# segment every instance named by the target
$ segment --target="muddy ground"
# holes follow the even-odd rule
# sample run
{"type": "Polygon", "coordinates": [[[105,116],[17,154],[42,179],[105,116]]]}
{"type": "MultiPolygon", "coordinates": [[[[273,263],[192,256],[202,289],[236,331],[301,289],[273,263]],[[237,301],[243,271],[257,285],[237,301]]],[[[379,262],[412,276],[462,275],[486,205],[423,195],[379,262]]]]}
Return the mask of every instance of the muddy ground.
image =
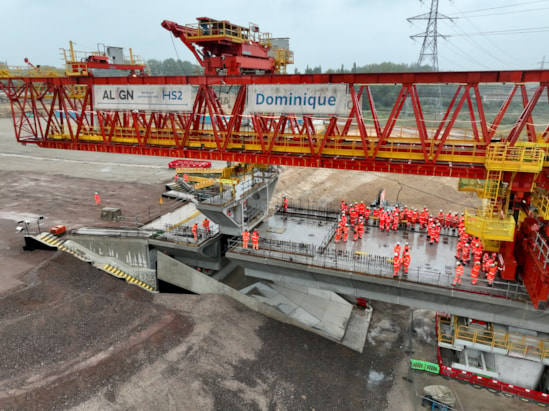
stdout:
{"type": "MultiPolygon", "coordinates": [[[[8,121],[0,120],[0,335],[0,410],[128,410],[415,410],[421,408],[417,395],[425,384],[451,384],[460,399],[459,410],[526,410],[538,407],[438,378],[410,373],[409,358],[434,360],[435,350],[433,313],[415,310],[413,325],[411,308],[373,302],[374,312],[364,353],[360,354],[320,337],[264,317],[222,296],[178,294],[151,294],[112,277],[63,252],[24,251],[22,234],[14,232],[18,221],[29,219],[31,231],[37,229],[36,219],[43,215],[42,228],[64,223],[69,228],[103,224],[92,194],[100,192],[103,206],[120,207],[124,215],[133,216],[158,207],[163,185],[174,176],[166,166],[168,159],[44,150],[16,144],[8,121]]],[[[283,171],[274,202],[285,196],[294,199],[330,201],[370,201],[383,186],[390,201],[398,199],[412,206],[457,210],[478,201],[455,191],[456,180],[322,170],[288,168],[283,171]]]]}

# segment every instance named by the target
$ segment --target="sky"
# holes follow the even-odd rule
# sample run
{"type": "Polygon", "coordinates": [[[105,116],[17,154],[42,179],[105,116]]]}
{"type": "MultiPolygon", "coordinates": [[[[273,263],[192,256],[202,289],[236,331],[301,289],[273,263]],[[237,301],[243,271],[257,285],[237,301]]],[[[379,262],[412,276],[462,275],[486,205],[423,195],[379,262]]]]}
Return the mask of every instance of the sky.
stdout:
{"type": "MultiPolygon", "coordinates": [[[[197,16],[229,21],[246,28],[251,21],[274,37],[289,37],[295,63],[287,71],[292,74],[295,68],[303,72],[307,66],[337,69],[385,62],[416,64],[419,58],[424,38],[410,39],[414,35],[425,35],[428,19],[406,20],[413,17],[429,15],[432,0],[231,0],[176,0],[82,0],[78,2],[63,0],[3,0],[0,30],[0,61],[12,66],[24,66],[26,57],[35,65],[64,66],[60,49],[68,49],[71,39],[78,51],[98,51],[98,44],[125,48],[126,54],[130,48],[145,60],[174,58],[196,62],[191,52],[159,24],[166,19],[182,24],[195,23],[197,16]]],[[[539,69],[549,67],[549,0],[439,0],[439,15],[447,17],[438,20],[437,29],[438,67],[444,71],[539,69]]],[[[431,64],[432,48],[427,48],[428,59],[422,63],[431,64]]]]}

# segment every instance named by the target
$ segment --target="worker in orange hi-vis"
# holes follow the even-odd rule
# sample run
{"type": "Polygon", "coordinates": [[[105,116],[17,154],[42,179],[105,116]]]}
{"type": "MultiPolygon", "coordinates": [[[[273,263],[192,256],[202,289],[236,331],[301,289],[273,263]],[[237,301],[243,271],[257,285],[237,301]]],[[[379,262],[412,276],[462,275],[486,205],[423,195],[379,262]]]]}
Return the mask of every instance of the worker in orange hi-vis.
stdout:
{"type": "Polygon", "coordinates": [[[397,277],[399,274],[400,269],[401,265],[401,259],[398,253],[395,253],[393,258],[394,272],[393,277],[397,277]]]}
{"type": "Polygon", "coordinates": [[[401,249],[400,243],[398,241],[394,247],[393,252],[395,254],[396,254],[400,255],[401,249]]]}
{"type": "Polygon", "coordinates": [[[488,282],[488,286],[492,287],[496,276],[497,270],[497,264],[493,263],[488,267],[488,271],[486,277],[486,278],[488,282]]]}
{"type": "Polygon", "coordinates": [[[287,211],[288,205],[288,201],[286,197],[283,198],[282,206],[283,212],[286,213],[287,211]]]}
{"type": "Polygon", "coordinates": [[[95,191],[94,197],[96,204],[99,205],[101,204],[101,200],[99,194],[96,192],[95,191]]]}
{"type": "Polygon", "coordinates": [[[192,231],[194,238],[195,241],[199,240],[198,239],[197,235],[198,229],[198,224],[195,222],[192,227],[192,231]]]}
{"type": "Polygon", "coordinates": [[[385,224],[387,234],[390,231],[393,219],[393,215],[388,211],[386,211],[386,219],[385,224]]]}
{"type": "Polygon", "coordinates": [[[456,262],[456,267],[454,280],[452,285],[455,286],[457,285],[455,284],[461,284],[464,268],[460,260],[456,262]]]}
{"type": "Polygon", "coordinates": [[[341,225],[340,224],[336,230],[335,237],[335,243],[339,243],[340,240],[342,236],[343,229],[341,225]]]}
{"type": "Polygon", "coordinates": [[[364,220],[367,225],[370,218],[371,214],[371,209],[368,207],[366,207],[364,211],[364,220]]]}
{"type": "Polygon", "coordinates": [[[202,223],[204,231],[206,236],[209,236],[209,232],[210,222],[207,218],[205,218],[202,223]]]}
{"type": "Polygon", "coordinates": [[[470,243],[467,241],[463,243],[461,259],[466,266],[469,263],[470,259],[470,243]]]}
{"type": "Polygon", "coordinates": [[[434,239],[437,244],[439,241],[441,230],[441,224],[439,223],[438,222],[434,230],[434,239]]]}
{"type": "Polygon", "coordinates": [[[378,223],[380,219],[380,212],[378,208],[376,206],[372,212],[373,225],[377,225],[375,224],[378,223]]]}
{"type": "Polygon", "coordinates": [[[392,230],[395,231],[399,230],[398,229],[399,223],[399,217],[400,219],[399,213],[395,213],[393,216],[392,226],[392,230]]]}
{"type": "Polygon", "coordinates": [[[478,262],[480,263],[482,258],[483,252],[481,247],[479,246],[478,246],[474,249],[473,253],[474,257],[474,263],[478,262]]]}
{"type": "Polygon", "coordinates": [[[364,216],[366,208],[366,207],[363,201],[360,201],[362,202],[358,205],[359,211],[359,216],[364,216]]]}
{"type": "Polygon", "coordinates": [[[475,285],[477,284],[478,277],[480,272],[481,265],[480,261],[475,261],[473,267],[471,271],[472,284],[475,285]]]}
{"type": "Polygon", "coordinates": [[[460,237],[457,243],[456,248],[456,253],[455,258],[459,260],[460,259],[462,254],[463,242],[460,237]]]}
{"type": "Polygon", "coordinates": [[[249,238],[250,240],[250,235],[249,231],[245,230],[242,233],[242,244],[243,248],[247,249],[248,248],[249,238]]]}
{"type": "Polygon", "coordinates": [[[259,234],[255,229],[253,233],[252,234],[252,238],[251,236],[252,241],[252,245],[254,250],[256,250],[260,247],[258,247],[259,239],[259,234]]]}
{"type": "Polygon", "coordinates": [[[385,212],[381,211],[379,213],[379,226],[381,231],[383,231],[385,230],[385,226],[386,218],[385,212]]]}
{"type": "Polygon", "coordinates": [[[410,253],[408,252],[404,252],[402,260],[403,270],[404,275],[407,276],[411,259],[410,253]]]}
{"type": "Polygon", "coordinates": [[[345,225],[342,227],[343,231],[343,241],[346,242],[347,242],[348,236],[349,227],[346,225],[345,225]]]}
{"type": "Polygon", "coordinates": [[[428,224],[427,229],[428,237],[430,242],[430,246],[434,244],[435,236],[435,225],[433,221],[431,220],[428,224]]]}
{"type": "Polygon", "coordinates": [[[358,239],[358,221],[353,227],[353,241],[357,241],[358,239]]]}
{"type": "Polygon", "coordinates": [[[362,216],[361,218],[360,216],[359,220],[357,228],[358,228],[358,235],[359,239],[362,239],[364,232],[364,224],[362,216]]]}

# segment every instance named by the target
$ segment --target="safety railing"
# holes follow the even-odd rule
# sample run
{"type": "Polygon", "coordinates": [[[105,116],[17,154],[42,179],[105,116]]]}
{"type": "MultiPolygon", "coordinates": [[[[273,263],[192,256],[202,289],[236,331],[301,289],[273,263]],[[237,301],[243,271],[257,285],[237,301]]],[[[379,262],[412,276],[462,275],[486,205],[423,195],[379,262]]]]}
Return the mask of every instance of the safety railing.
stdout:
{"type": "Polygon", "coordinates": [[[534,245],[534,252],[536,252],[538,261],[543,262],[543,268],[546,269],[549,263],[549,246],[544,238],[536,231],[536,237],[534,245]]]}
{"type": "MultiPolygon", "coordinates": [[[[358,277],[365,276],[381,279],[393,279],[394,270],[392,260],[385,256],[342,251],[330,248],[323,250],[320,246],[304,243],[295,243],[287,241],[259,238],[259,249],[243,248],[241,238],[236,237],[229,241],[229,251],[236,253],[292,263],[307,266],[308,271],[312,268],[322,268],[336,271],[358,277]]],[[[414,283],[436,288],[438,293],[446,288],[448,295],[456,295],[456,293],[468,293],[477,294],[480,300],[484,296],[490,296],[512,301],[529,301],[529,296],[524,286],[517,282],[501,281],[493,281],[491,286],[486,279],[479,279],[475,285],[463,283],[458,287],[452,287],[454,276],[453,269],[448,271],[432,270],[418,267],[410,270],[406,276],[399,272],[398,281],[406,283],[414,283]]]]}
{"type": "Polygon", "coordinates": [[[448,344],[453,345],[454,341],[454,335],[452,331],[454,328],[450,319],[452,318],[441,316],[439,314],[437,324],[437,338],[439,343],[444,343],[448,344]]]}
{"type": "Polygon", "coordinates": [[[480,208],[475,211],[467,209],[465,211],[465,226],[468,233],[486,240],[505,241],[513,241],[516,223],[513,216],[511,214],[504,216],[500,214],[495,215],[489,208],[480,208]]]}
{"type": "Polygon", "coordinates": [[[492,348],[499,348],[507,351],[508,355],[535,360],[545,360],[549,354],[549,340],[542,339],[537,337],[511,333],[500,330],[481,329],[468,326],[462,325],[455,328],[455,338],[461,340],[470,342],[470,343],[483,345],[492,348]]]}
{"type": "MultiPolygon", "coordinates": [[[[315,200],[298,200],[288,199],[288,206],[287,213],[293,215],[302,215],[308,218],[319,218],[330,221],[337,220],[341,213],[341,208],[340,204],[332,203],[327,203],[315,200]]],[[[276,213],[284,213],[281,202],[276,207],[276,213]]]]}
{"type": "Polygon", "coordinates": [[[508,171],[527,172],[538,173],[543,167],[545,153],[543,149],[533,146],[511,146],[505,143],[490,144],[487,149],[485,167],[489,170],[497,170],[508,171]]]}
{"type": "Polygon", "coordinates": [[[508,334],[501,331],[494,331],[486,329],[480,329],[473,327],[462,325],[455,328],[455,338],[476,344],[480,344],[488,346],[492,348],[497,348],[508,349],[508,334]]]}
{"type": "Polygon", "coordinates": [[[543,219],[548,220],[549,218],[549,198],[548,194],[545,189],[536,188],[533,193],[531,198],[532,204],[537,210],[538,215],[542,217],[543,219]]]}
{"type": "Polygon", "coordinates": [[[210,196],[207,198],[201,199],[201,202],[205,204],[219,205],[224,206],[233,201],[236,201],[250,193],[253,190],[257,189],[260,185],[267,184],[278,178],[278,171],[273,167],[257,172],[252,176],[251,174],[240,176],[242,181],[228,189],[224,189],[221,187],[222,191],[215,195],[210,196]]]}

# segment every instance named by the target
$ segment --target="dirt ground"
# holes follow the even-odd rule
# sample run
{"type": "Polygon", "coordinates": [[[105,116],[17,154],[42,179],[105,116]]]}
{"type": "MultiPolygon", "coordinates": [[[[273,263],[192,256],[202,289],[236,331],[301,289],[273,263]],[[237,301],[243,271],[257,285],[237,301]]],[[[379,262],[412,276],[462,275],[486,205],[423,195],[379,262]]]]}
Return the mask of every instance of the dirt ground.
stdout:
{"type": "MultiPolygon", "coordinates": [[[[529,410],[536,406],[438,378],[410,373],[409,359],[434,360],[435,350],[433,313],[373,301],[374,312],[364,353],[360,354],[320,337],[264,317],[222,296],[178,294],[151,294],[112,277],[63,252],[24,251],[22,234],[14,232],[19,220],[30,220],[30,231],[37,230],[36,218],[43,215],[42,228],[64,223],[69,229],[100,224],[100,209],[93,200],[93,192],[100,192],[103,206],[120,207],[125,216],[142,215],[158,207],[163,185],[173,177],[165,159],[45,150],[17,145],[8,121],[0,120],[0,284],[0,410],[130,410],[421,410],[417,394],[427,384],[450,384],[460,399],[459,410],[529,410]]],[[[328,202],[373,200],[379,189],[386,188],[389,201],[399,200],[411,206],[458,211],[479,201],[455,191],[456,180],[325,170],[288,168],[283,171],[274,202],[283,197],[328,202]]]]}

